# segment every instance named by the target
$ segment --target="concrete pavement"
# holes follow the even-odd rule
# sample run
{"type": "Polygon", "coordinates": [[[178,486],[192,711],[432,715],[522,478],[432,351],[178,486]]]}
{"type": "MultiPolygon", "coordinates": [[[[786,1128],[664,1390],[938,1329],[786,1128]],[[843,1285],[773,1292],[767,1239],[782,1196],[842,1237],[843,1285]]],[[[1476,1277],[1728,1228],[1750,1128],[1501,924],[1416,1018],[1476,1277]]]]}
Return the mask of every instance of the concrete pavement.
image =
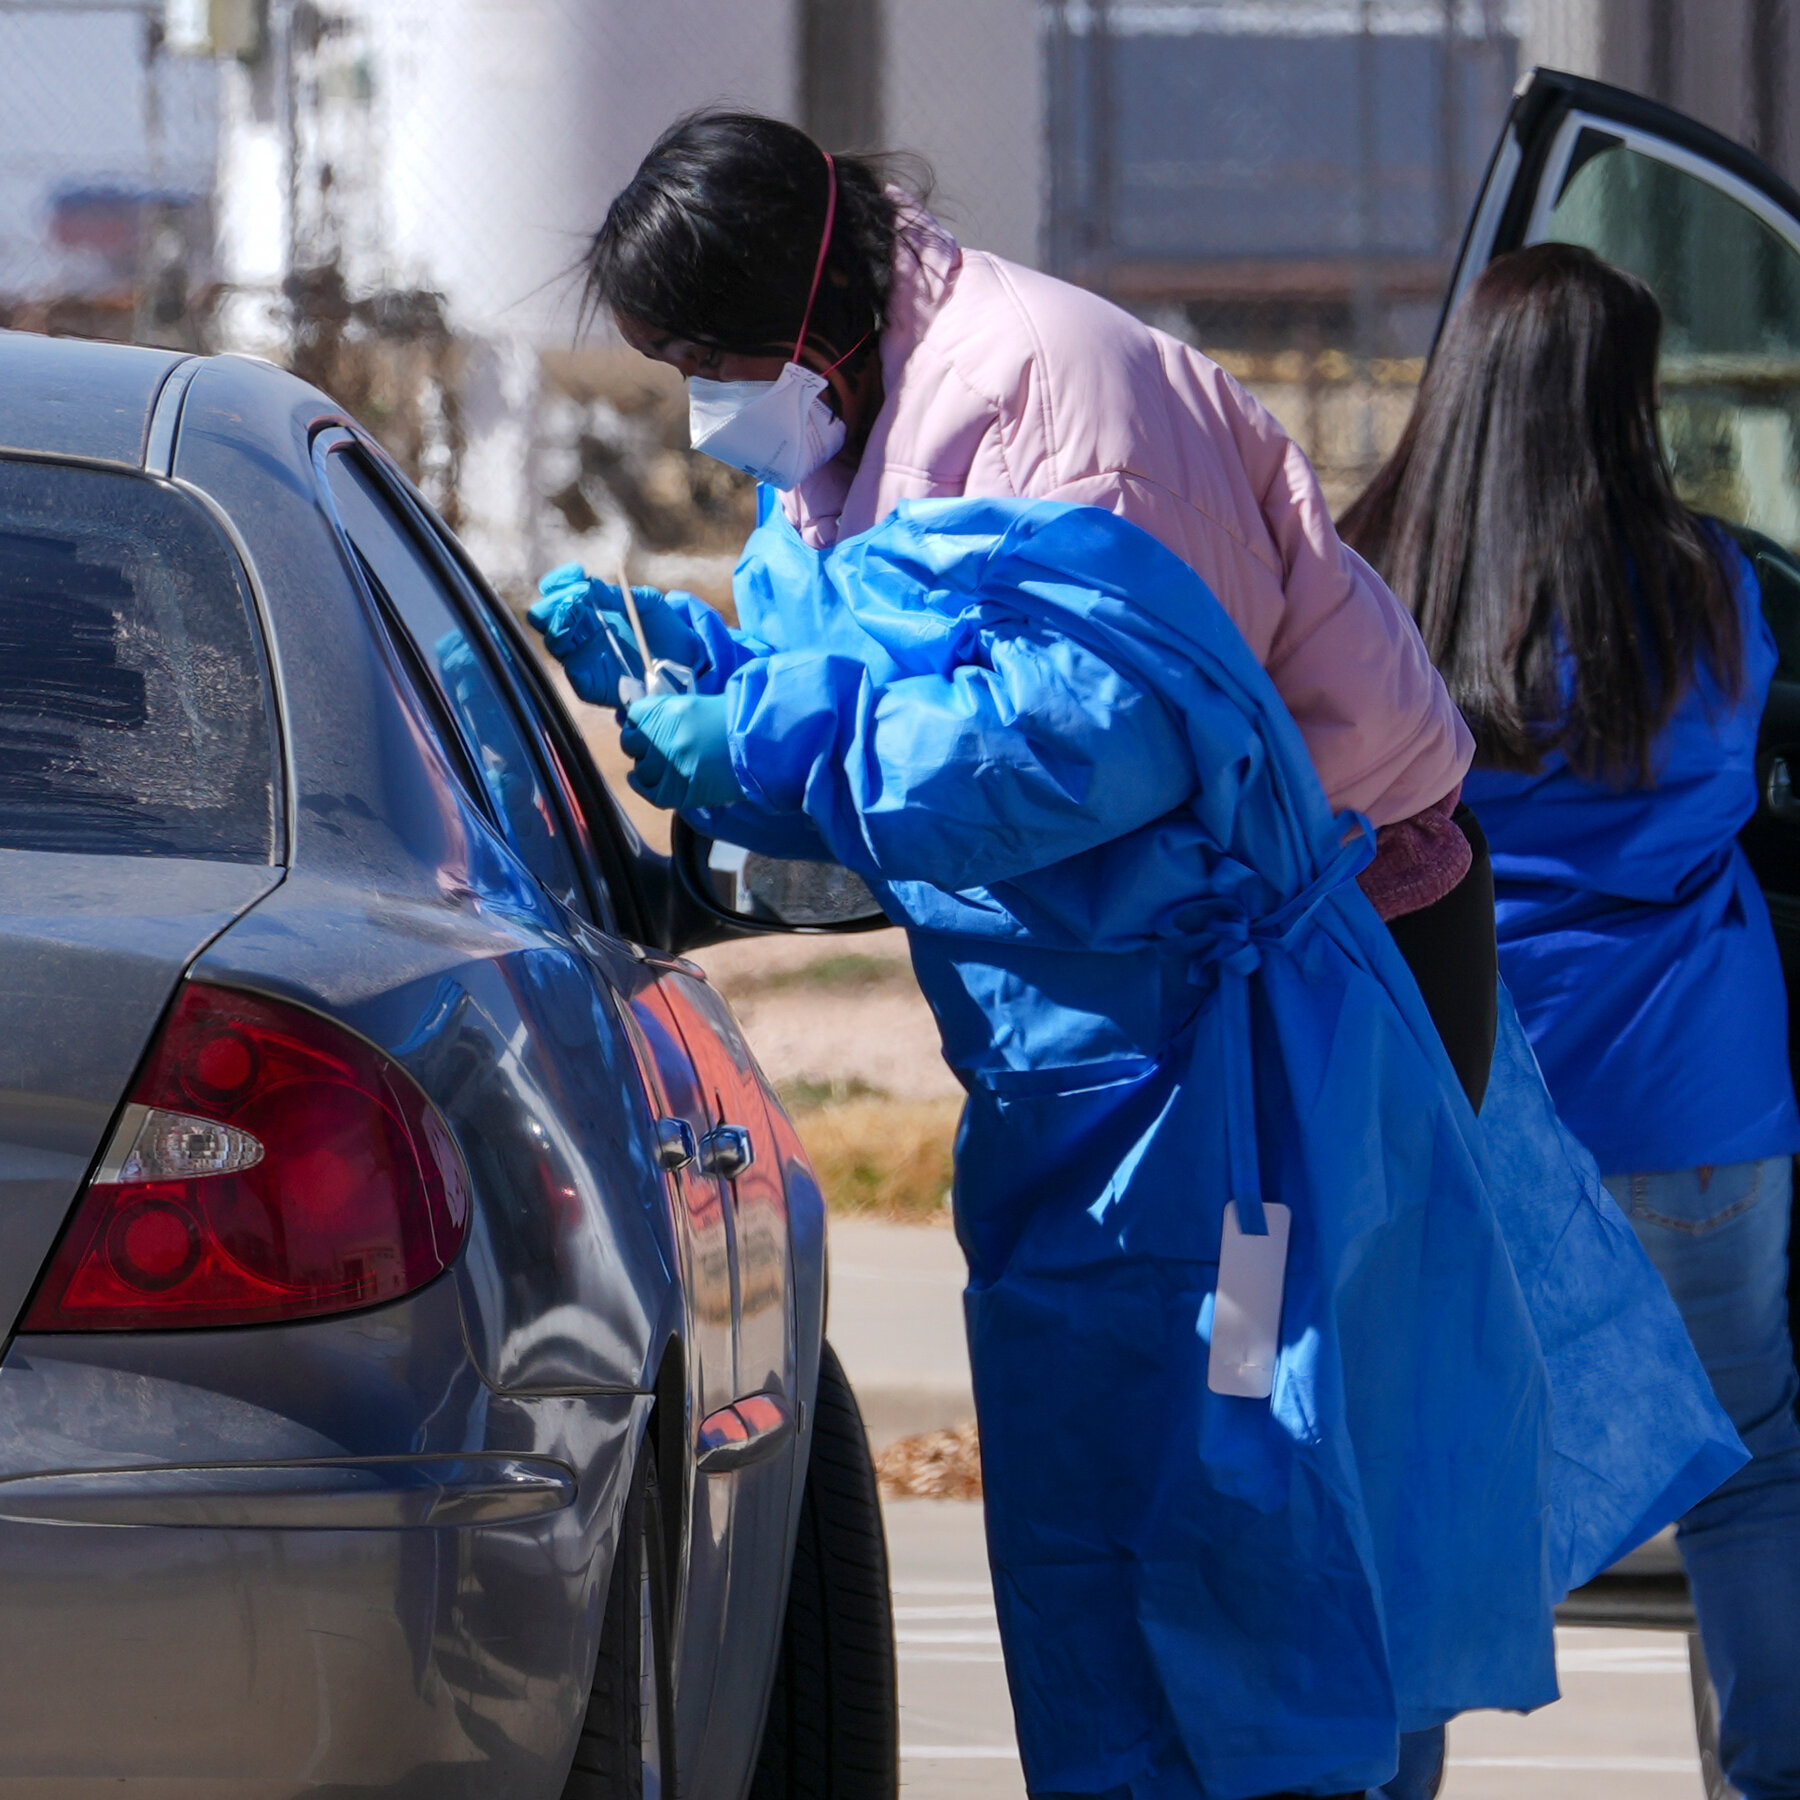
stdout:
{"type": "Polygon", "coordinates": [[[877,1220],[834,1216],[829,1223],[830,1288],[828,1333],[855,1390],[873,1446],[879,1450],[900,1437],[960,1425],[975,1417],[961,1300],[965,1271],[961,1250],[948,1226],[896,1225],[877,1220]]]}
{"type": "MultiPolygon", "coordinates": [[[[1451,1728],[1451,1765],[1442,1800],[1698,1800],[1703,1792],[1694,1744],[1684,1640],[1675,1634],[1571,1629],[1557,1633],[1563,1700],[1532,1716],[1473,1714],[1451,1728]]],[[[988,1577],[978,1502],[897,1499],[886,1504],[899,1653],[904,1786],[910,1794],[965,1800],[1024,1800],[988,1577]]],[[[963,1265],[953,1236],[945,1229],[836,1218],[831,1225],[831,1337],[859,1394],[878,1446],[911,1432],[958,1424],[973,1415],[960,1304],[963,1265]]]]}

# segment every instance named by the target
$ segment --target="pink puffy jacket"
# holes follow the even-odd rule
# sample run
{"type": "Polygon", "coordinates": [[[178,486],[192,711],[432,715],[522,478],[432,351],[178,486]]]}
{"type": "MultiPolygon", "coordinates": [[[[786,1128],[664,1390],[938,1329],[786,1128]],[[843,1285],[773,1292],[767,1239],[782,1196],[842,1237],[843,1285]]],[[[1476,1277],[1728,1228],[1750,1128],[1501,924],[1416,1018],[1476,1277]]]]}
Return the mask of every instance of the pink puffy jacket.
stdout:
{"type": "Polygon", "coordinates": [[[807,542],[823,545],[872,527],[905,498],[970,495],[1048,498],[1103,507],[1147,530],[1202,575],[1263,663],[1298,723],[1330,799],[1384,827],[1439,808],[1459,787],[1474,745],[1405,610],[1373,570],[1338,540],[1311,465],[1271,415],[1215,363],[1090,293],[980,251],[964,251],[927,213],[906,205],[881,349],[886,399],[854,473],[833,462],[783,500],[807,542]]]}

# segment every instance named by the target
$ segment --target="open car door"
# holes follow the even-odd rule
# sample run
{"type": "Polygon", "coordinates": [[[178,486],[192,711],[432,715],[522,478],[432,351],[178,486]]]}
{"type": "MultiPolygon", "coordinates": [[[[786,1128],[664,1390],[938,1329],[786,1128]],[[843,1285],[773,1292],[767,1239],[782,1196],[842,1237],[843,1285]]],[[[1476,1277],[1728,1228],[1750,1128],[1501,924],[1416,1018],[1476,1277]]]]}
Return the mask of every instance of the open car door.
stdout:
{"type": "MultiPolygon", "coordinates": [[[[1734,531],[1755,565],[1781,656],[1760,735],[1760,809],[1742,839],[1769,902],[1788,986],[1791,1058],[1800,1021],[1800,637],[1800,195],[1748,150],[1661,105],[1603,84],[1539,68],[1521,82],[1464,238],[1445,313],[1493,256],[1543,240],[1577,243],[1643,279],[1657,295],[1666,318],[1660,369],[1663,432],[1681,499],[1734,531]]],[[[1692,1613],[1678,1560],[1664,1540],[1651,1545],[1571,1597],[1560,1613],[1565,1622],[1692,1629],[1692,1613]]],[[[1710,1686],[1697,1659],[1695,1693],[1709,1788],[1723,1794],[1709,1737],[1710,1686]]]]}
{"type": "Polygon", "coordinates": [[[1800,737],[1800,195],[1746,149],[1663,106],[1602,84],[1540,68],[1521,82],[1462,245],[1446,311],[1494,255],[1544,240],[1578,243],[1644,279],[1662,304],[1665,322],[1660,371],[1663,431],[1682,501],[1730,527],[1753,557],[1781,657],[1763,727],[1762,807],[1743,838],[1770,905],[1791,989],[1800,969],[1800,737]]]}

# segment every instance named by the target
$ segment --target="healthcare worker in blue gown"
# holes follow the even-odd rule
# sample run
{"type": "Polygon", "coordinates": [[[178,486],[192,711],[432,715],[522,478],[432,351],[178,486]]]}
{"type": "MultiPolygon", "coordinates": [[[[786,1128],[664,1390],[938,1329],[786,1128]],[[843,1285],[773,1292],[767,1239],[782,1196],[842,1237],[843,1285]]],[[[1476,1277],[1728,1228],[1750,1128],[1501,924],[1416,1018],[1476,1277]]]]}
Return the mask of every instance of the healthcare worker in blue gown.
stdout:
{"type": "MultiPolygon", "coordinates": [[[[1552,1109],[1514,1015],[1495,992],[1482,866],[1450,806],[1403,834],[1387,902],[1429,923],[1407,958],[1357,878],[1380,859],[1369,819],[1330,798],[1319,767],[1380,737],[1423,659],[1386,625],[1386,590],[1336,543],[1299,452],[1216,369],[1092,299],[957,247],[869,171],[772,122],[729,114],[676,126],[610,210],[589,263],[593,292],[629,340],[688,374],[696,440],[763,479],[762,511],[735,575],[736,627],[689,596],[637,593],[652,654],[696,671],[696,692],[631,700],[623,737],[637,790],[728,842],[855,869],[898,925],[967,1095],[955,1191],[999,1620],[1031,1794],[1172,1800],[1363,1794],[1396,1780],[1402,1749],[1468,1706],[1531,1708],[1555,1697],[1551,1610],[1558,1595],[1695,1502],[1742,1461],[1660,1281],[1552,1109]],[[1194,566],[1211,557],[1247,589],[1299,607],[1308,581],[1340,583],[1330,629],[1369,624],[1317,677],[1348,683],[1326,707],[1237,593],[1222,597],[1194,566]],[[1061,393],[1126,396],[1116,469],[1040,495],[1030,447],[1061,393]],[[879,493],[883,455],[926,485],[850,532],[822,532],[806,496],[879,493]],[[1133,521],[1124,489],[1191,514],[1191,555],[1133,521]],[[966,421],[905,467],[894,446],[930,435],[915,409],[966,421]],[[1022,309],[1010,335],[959,313],[975,296],[1022,309]],[[1157,461],[1156,419],[1188,450],[1180,466],[1157,461]],[[1437,881],[1433,904],[1405,908],[1397,892],[1437,881]],[[1234,492],[1258,515],[1224,530],[1234,492]],[[980,379],[956,359],[980,342],[980,379]]],[[[635,667],[618,592],[571,566],[549,576],[532,616],[583,698],[612,706],[635,667]]]]}
{"type": "Polygon", "coordinates": [[[1787,1305],[1791,1162],[1800,1134],[1790,1074],[1784,981],[1767,909],[1736,835],[1756,810],[1756,733],[1777,657],[1748,560],[1727,534],[1679,506],[1659,443],[1655,385],[1661,312],[1643,284],[1578,247],[1546,243],[1491,262],[1448,325],[1400,447],[1342,527],[1409,602],[1479,741],[1467,788],[1494,849],[1501,966],[1562,1117],[1591,1152],[1677,1301],[1716,1390],[1754,1459],[1682,1518],[1678,1538],[1719,1703],[1722,1766],[1744,1800],[1800,1797],[1800,1426],[1787,1305]]]}

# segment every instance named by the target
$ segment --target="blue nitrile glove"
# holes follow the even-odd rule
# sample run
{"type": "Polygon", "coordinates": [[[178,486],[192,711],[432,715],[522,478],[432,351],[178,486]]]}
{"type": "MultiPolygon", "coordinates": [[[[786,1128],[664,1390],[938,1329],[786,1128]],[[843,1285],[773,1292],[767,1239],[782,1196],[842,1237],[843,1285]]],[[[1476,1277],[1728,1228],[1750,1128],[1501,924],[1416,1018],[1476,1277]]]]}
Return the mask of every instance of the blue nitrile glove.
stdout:
{"type": "MultiPolygon", "coordinates": [[[[561,662],[577,695],[592,704],[615,707],[620,703],[619,682],[626,675],[641,681],[645,676],[618,586],[590,578],[580,564],[568,563],[546,574],[539,583],[541,598],[528,609],[527,618],[544,637],[547,649],[561,662]]],[[[655,588],[632,587],[652,657],[699,670],[707,662],[705,646],[680,612],[655,588]]]]}
{"type": "Polygon", "coordinates": [[[628,780],[633,789],[657,806],[672,810],[728,806],[745,798],[729,754],[727,719],[728,699],[724,696],[675,695],[650,697],[631,702],[620,741],[622,749],[638,764],[628,780]]]}

